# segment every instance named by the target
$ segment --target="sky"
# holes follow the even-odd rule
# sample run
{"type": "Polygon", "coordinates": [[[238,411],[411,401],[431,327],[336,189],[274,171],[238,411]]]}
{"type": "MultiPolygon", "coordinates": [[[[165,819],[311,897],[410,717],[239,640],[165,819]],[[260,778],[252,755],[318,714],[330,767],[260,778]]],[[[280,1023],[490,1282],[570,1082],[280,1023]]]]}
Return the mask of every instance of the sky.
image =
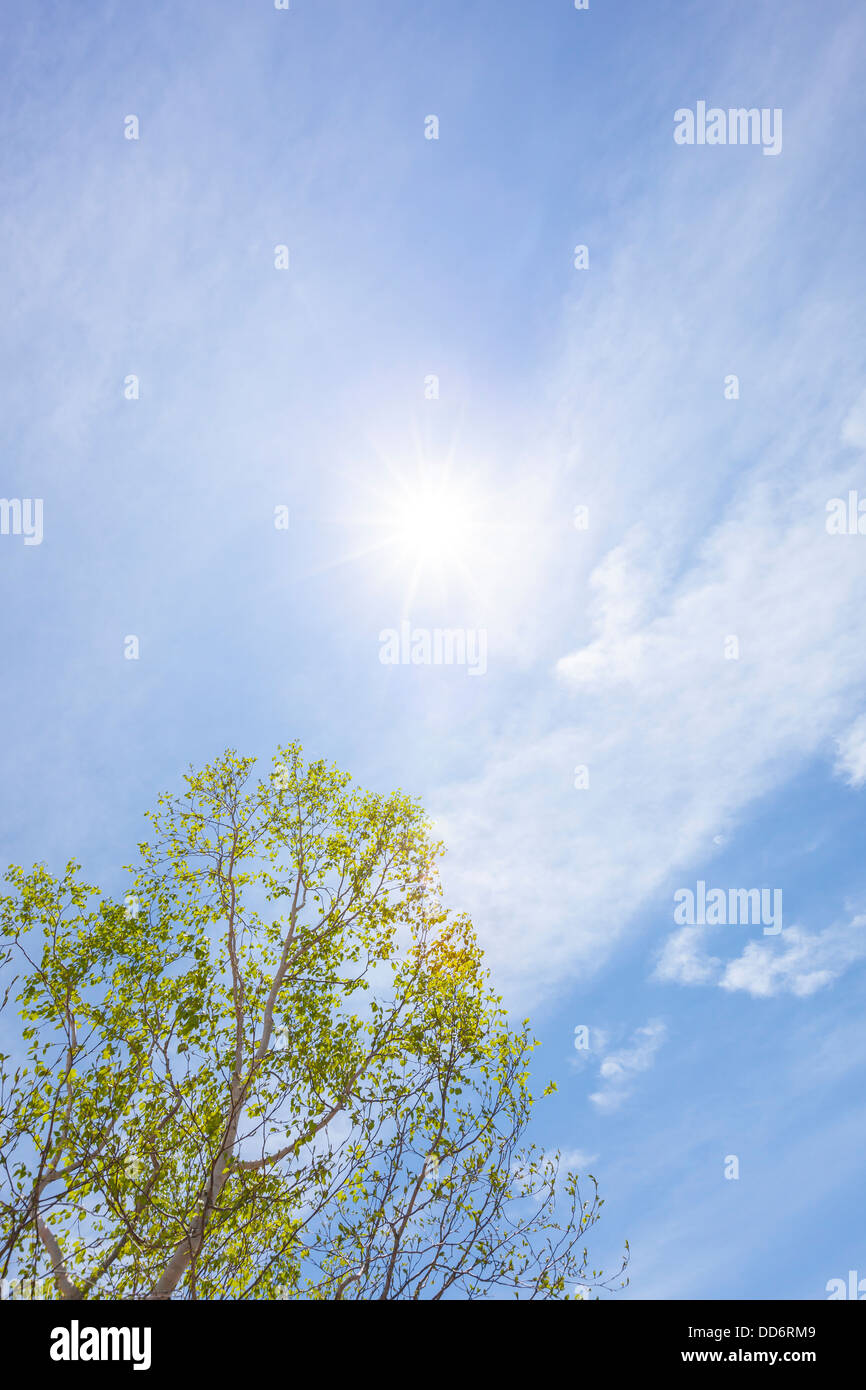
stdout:
{"type": "Polygon", "coordinates": [[[293,738],[376,790],[420,794],[446,844],[446,900],[471,913],[496,985],[515,1019],[529,1014],[541,1043],[536,1070],[558,1090],[539,1107],[531,1138],[597,1176],[606,1205],[590,1249],[610,1269],[631,1242],[629,1299],[825,1299],[829,1280],[866,1277],[866,1038],[862,1007],[866,950],[866,643],[864,637],[866,514],[866,326],[863,245],[866,14],[858,3],[652,3],[557,0],[290,0],[66,4],[8,2],[1,17],[2,498],[23,503],[0,511],[4,857],[16,863],[81,861],[87,878],[120,895],[155,797],[228,747],[264,760],[293,738]],[[685,116],[744,108],[764,112],[775,141],[680,143],[685,116]],[[724,889],[725,911],[689,924],[681,904],[724,889]],[[739,917],[727,891],[764,890],[739,917]]]}

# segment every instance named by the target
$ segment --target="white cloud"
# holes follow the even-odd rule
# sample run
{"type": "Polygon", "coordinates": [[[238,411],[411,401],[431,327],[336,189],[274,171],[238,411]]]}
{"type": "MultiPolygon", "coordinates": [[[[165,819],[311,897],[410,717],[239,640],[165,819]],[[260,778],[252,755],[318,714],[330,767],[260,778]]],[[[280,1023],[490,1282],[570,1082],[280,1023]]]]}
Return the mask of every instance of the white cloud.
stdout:
{"type": "MultiPolygon", "coordinates": [[[[431,803],[450,852],[445,870],[449,900],[471,912],[496,979],[513,1008],[529,1007],[600,969],[629,939],[637,912],[659,904],[674,872],[699,875],[761,800],[776,792],[862,711],[866,689],[866,646],[853,640],[866,606],[866,571],[860,546],[825,532],[826,501],[859,484],[858,461],[841,444],[838,426],[862,396],[863,382],[848,354],[844,303],[816,284],[782,308],[762,313],[764,261],[802,197],[802,168],[779,162],[771,192],[761,167],[736,175],[735,193],[721,170],[696,202],[691,173],[678,163],[657,181],[652,217],[681,228],[674,254],[658,250],[648,278],[643,245],[646,208],[628,209],[602,290],[582,278],[575,332],[562,334],[557,422],[538,441],[531,470],[534,490],[558,503],[564,526],[550,522],[526,576],[532,619],[517,601],[511,626],[520,635],[521,672],[547,664],[556,677],[539,695],[523,684],[513,710],[484,743],[466,747],[466,775],[440,788],[431,803]],[[577,502],[589,505],[589,530],[569,532],[567,518],[577,502]],[[723,374],[740,374],[742,400],[723,401],[723,374]],[[742,333],[742,295],[755,302],[748,336],[742,333]],[[573,768],[589,767],[589,789],[574,788],[573,768]],[[725,660],[725,639],[739,638],[740,659],[725,660]],[[670,324],[670,303],[689,305],[670,324]]],[[[816,68],[815,84],[801,95],[809,138],[799,155],[819,168],[834,134],[822,112],[818,70],[839,89],[857,82],[847,51],[834,40],[816,68]]],[[[513,652],[491,640],[491,673],[514,671],[513,652]]],[[[796,276],[796,255],[782,248],[778,273],[796,276]]]]}
{"type": "Polygon", "coordinates": [[[604,1058],[599,1069],[599,1075],[604,1084],[602,1089],[590,1095],[590,1099],[600,1110],[609,1111],[616,1110],[631,1093],[633,1081],[637,1075],[647,1070],[653,1065],[656,1055],[666,1036],[666,1025],[659,1020],[650,1020],[646,1025],[637,1029],[634,1033],[631,1046],[604,1058]]]}
{"type": "Polygon", "coordinates": [[[587,1172],[590,1165],[596,1163],[599,1157],[598,1153],[588,1153],[582,1150],[565,1148],[560,1151],[560,1173],[563,1175],[569,1172],[576,1173],[581,1176],[587,1172]]]}
{"type": "Polygon", "coordinates": [[[844,925],[830,927],[812,936],[796,926],[782,932],[777,947],[755,942],[748,943],[740,957],[728,964],[720,981],[721,987],[730,991],[743,990],[756,997],[767,997],[786,992],[801,997],[808,996],[835,980],[852,964],[866,957],[866,917],[861,916],[844,925]]]}
{"type": "Polygon", "coordinates": [[[716,984],[729,992],[742,991],[756,997],[770,997],[786,993],[805,998],[830,984],[852,965],[866,957],[866,916],[858,916],[845,923],[832,925],[821,932],[810,934],[797,925],[784,929],[773,941],[749,942],[739,956],[726,963],[707,954],[704,948],[711,933],[708,929],[687,927],[671,935],[664,947],[654,975],[657,980],[688,985],[716,984]]]}
{"type": "Polygon", "coordinates": [[[838,757],[835,766],[835,771],[846,779],[851,786],[856,788],[866,784],[866,715],[862,715],[854,722],[843,736],[837,740],[838,757]]]}
{"type": "Polygon", "coordinates": [[[709,928],[685,927],[668,937],[654,972],[654,978],[660,981],[689,985],[706,984],[714,981],[722,963],[718,958],[707,955],[702,949],[710,934],[709,928]]]}
{"type": "Polygon", "coordinates": [[[700,871],[719,851],[717,835],[736,826],[756,799],[770,794],[808,759],[825,751],[842,722],[855,716],[866,687],[866,648],[850,641],[866,605],[866,576],[859,553],[826,534],[822,519],[827,483],[813,479],[781,491],[758,476],[748,482],[673,585],[661,583],[656,549],[669,541],[641,525],[619,549],[615,569],[636,597],[629,607],[609,597],[610,566],[595,592],[603,595],[595,615],[596,635],[557,664],[563,712],[573,709],[580,721],[548,731],[511,726],[487,752],[476,779],[442,788],[434,803],[440,830],[450,849],[445,875],[450,898],[471,911],[499,985],[523,1006],[598,969],[620,945],[635,914],[663,890],[672,873],[700,871]],[[575,790],[572,773],[578,763],[589,767],[589,789],[575,790]],[[731,633],[739,637],[740,659],[725,660],[724,641],[731,633]],[[635,618],[648,592],[654,616],[635,618]]]}

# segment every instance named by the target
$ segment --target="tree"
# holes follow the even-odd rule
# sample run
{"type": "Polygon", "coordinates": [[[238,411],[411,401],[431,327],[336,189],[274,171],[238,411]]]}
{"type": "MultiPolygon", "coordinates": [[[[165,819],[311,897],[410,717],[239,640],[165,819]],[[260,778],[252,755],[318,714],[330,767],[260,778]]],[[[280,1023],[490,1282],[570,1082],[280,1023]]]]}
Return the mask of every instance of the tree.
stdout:
{"type": "Polygon", "coordinates": [[[442,851],[417,800],[356,790],[347,775],[320,760],[306,764],[297,743],[282,749],[269,778],[252,781],[253,760],[230,751],[201,771],[190,770],[184,795],[160,797],[125,902],[106,900],[71,861],[61,876],[11,867],[0,903],[6,1007],[12,999],[24,1024],[20,1060],[0,1056],[0,1274],[46,1280],[59,1299],[421,1299],[494,1297],[569,1298],[613,1280],[589,1269],[583,1242],[603,1206],[593,1177],[590,1201],[582,1200],[575,1174],[559,1175],[559,1157],[519,1146],[534,1103],[527,1084],[533,1040],[526,1024],[513,1032],[489,984],[471,922],[443,908],[437,866],[442,851]]]}

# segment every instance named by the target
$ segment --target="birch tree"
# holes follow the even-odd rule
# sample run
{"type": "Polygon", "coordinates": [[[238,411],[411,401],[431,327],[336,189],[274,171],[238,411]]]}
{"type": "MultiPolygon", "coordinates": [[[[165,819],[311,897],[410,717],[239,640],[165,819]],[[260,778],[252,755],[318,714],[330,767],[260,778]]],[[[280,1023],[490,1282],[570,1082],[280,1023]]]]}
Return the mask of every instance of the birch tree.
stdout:
{"type": "Polygon", "coordinates": [[[561,1172],[558,1160],[523,1142],[535,1102],[528,1086],[534,1041],[527,1022],[513,1029],[490,983],[470,920],[444,908],[437,864],[443,851],[417,799],[358,790],[346,774],[290,745],[279,751],[271,773],[256,781],[253,760],[232,752],[186,777],[185,791],[159,798],[122,902],[105,897],[72,861],[56,878],[42,865],[9,868],[0,913],[4,1053],[0,1055],[0,1275],[45,1286],[57,1300],[573,1298],[621,1283],[626,1259],[611,1276],[592,1268],[585,1242],[603,1206],[594,1178],[561,1172]]]}

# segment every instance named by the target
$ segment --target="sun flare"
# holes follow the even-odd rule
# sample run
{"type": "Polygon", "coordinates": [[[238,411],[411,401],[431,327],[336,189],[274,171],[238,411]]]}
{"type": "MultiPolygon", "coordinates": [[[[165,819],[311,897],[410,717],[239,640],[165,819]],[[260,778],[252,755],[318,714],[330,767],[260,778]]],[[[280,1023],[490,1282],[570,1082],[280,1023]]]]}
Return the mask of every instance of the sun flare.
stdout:
{"type": "Polygon", "coordinates": [[[456,561],[466,561],[469,557],[473,521],[471,508],[466,496],[452,487],[438,488],[427,487],[404,497],[397,508],[393,520],[394,540],[407,557],[429,566],[437,566],[456,561]]]}
{"type": "Polygon", "coordinates": [[[369,562],[378,584],[401,587],[404,613],[419,603],[454,601],[459,597],[477,600],[485,568],[490,559],[492,530],[491,499],[484,487],[483,471],[477,467],[454,470],[451,458],[434,463],[427,459],[393,461],[383,454],[380,475],[361,484],[348,509],[345,524],[365,537],[335,564],[369,562]]]}

